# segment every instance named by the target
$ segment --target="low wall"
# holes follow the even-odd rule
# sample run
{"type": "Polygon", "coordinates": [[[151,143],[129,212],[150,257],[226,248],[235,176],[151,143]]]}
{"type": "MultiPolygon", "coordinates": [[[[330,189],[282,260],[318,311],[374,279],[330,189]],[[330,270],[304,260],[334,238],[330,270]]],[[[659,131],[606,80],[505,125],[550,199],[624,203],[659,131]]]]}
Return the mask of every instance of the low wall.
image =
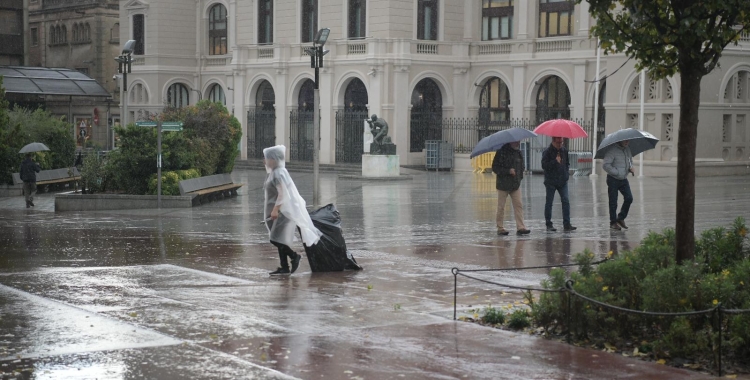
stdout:
{"type": "MultiPolygon", "coordinates": [[[[79,211],[117,210],[136,209],[154,209],[158,208],[157,195],[134,195],[112,194],[91,194],[69,193],[62,193],[55,196],[55,212],[79,211]]],[[[162,208],[188,208],[192,207],[192,196],[162,196],[161,203],[162,208]]]]}
{"type": "Polygon", "coordinates": [[[9,197],[22,196],[23,192],[22,185],[18,184],[20,185],[0,185],[0,197],[9,197]]]}

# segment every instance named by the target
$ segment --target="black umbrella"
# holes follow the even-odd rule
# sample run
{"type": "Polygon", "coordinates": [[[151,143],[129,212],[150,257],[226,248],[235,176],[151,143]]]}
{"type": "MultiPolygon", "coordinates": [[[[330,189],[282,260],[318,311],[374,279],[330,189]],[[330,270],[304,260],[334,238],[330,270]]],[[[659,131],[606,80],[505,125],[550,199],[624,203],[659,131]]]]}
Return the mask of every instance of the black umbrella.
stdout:
{"type": "Polygon", "coordinates": [[[596,153],[595,158],[599,159],[604,158],[606,152],[618,142],[629,140],[630,141],[628,146],[633,156],[635,156],[647,150],[654,149],[659,140],[658,138],[647,132],[631,128],[626,129],[622,129],[608,135],[603,139],[596,153]]]}

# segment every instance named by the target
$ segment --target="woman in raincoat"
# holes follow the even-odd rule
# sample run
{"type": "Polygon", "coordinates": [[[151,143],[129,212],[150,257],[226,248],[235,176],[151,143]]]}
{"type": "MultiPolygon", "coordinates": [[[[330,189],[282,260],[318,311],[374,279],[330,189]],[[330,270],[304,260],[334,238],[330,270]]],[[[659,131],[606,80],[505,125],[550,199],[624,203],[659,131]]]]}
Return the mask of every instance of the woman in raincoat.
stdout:
{"type": "Polygon", "coordinates": [[[290,248],[294,238],[295,229],[299,228],[300,235],[305,245],[312,246],[319,241],[321,233],[313,224],[307,211],[304,199],[300,196],[294,183],[285,167],[285,146],[278,145],[263,149],[264,157],[264,163],[268,176],[264,184],[265,199],[264,216],[269,233],[270,242],[278,248],[281,267],[269,274],[274,275],[290,274],[295,272],[302,256],[290,248]],[[291,271],[289,267],[288,259],[291,260],[291,271]]]}

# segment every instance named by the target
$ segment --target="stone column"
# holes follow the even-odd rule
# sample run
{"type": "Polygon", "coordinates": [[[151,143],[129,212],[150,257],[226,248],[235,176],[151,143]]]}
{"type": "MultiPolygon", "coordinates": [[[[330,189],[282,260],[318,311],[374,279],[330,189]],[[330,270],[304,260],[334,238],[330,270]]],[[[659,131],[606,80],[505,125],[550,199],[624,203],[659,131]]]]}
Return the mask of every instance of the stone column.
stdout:
{"type": "Polygon", "coordinates": [[[394,67],[393,82],[394,104],[394,118],[392,123],[389,123],[393,135],[392,140],[397,146],[397,153],[401,158],[401,164],[408,164],[409,142],[409,131],[411,96],[409,89],[409,81],[410,79],[409,66],[405,65],[397,65],[394,67]]]}
{"type": "Polygon", "coordinates": [[[569,88],[571,95],[571,117],[574,119],[583,119],[585,115],[586,87],[586,62],[574,62],[574,72],[572,88],[569,88]]]}
{"type": "Polygon", "coordinates": [[[513,83],[508,84],[511,89],[510,93],[511,99],[510,105],[511,111],[511,119],[520,119],[524,118],[524,102],[526,90],[525,76],[526,68],[525,63],[516,63],[512,64],[513,72],[513,83]]]}
{"type": "Polygon", "coordinates": [[[590,22],[589,5],[586,1],[582,1],[581,3],[577,5],[577,11],[579,12],[574,13],[575,20],[578,20],[579,27],[577,33],[578,36],[587,37],[589,36],[590,22]]]}
{"type": "Polygon", "coordinates": [[[467,73],[469,68],[468,65],[459,65],[453,67],[453,79],[454,101],[454,112],[453,117],[457,117],[462,118],[467,117],[467,108],[470,101],[469,96],[469,86],[474,86],[469,80],[467,73]]]}
{"type": "Polygon", "coordinates": [[[233,104],[236,105],[235,110],[235,115],[241,123],[242,136],[240,142],[240,158],[246,161],[247,157],[247,109],[245,106],[244,94],[245,96],[245,77],[240,71],[234,71],[233,74],[233,104]]]}

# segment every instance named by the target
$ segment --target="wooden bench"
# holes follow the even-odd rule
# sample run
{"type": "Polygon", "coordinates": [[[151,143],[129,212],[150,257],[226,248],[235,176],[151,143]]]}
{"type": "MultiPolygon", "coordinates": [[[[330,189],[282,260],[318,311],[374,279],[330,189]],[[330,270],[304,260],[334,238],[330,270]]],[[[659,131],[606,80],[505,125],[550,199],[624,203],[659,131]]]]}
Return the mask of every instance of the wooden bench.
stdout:
{"type": "MultiPolygon", "coordinates": [[[[41,186],[73,182],[77,190],[79,181],[81,180],[81,175],[76,167],[71,167],[69,168],[64,168],[47,170],[43,170],[37,173],[36,174],[36,183],[37,187],[41,186]]],[[[24,184],[20,177],[20,173],[12,173],[13,180],[15,185],[24,184]]]]}
{"type": "Polygon", "coordinates": [[[234,184],[229,173],[225,173],[185,180],[179,182],[180,195],[185,196],[193,196],[192,203],[194,206],[207,202],[237,195],[237,191],[243,184],[234,184]]]}

